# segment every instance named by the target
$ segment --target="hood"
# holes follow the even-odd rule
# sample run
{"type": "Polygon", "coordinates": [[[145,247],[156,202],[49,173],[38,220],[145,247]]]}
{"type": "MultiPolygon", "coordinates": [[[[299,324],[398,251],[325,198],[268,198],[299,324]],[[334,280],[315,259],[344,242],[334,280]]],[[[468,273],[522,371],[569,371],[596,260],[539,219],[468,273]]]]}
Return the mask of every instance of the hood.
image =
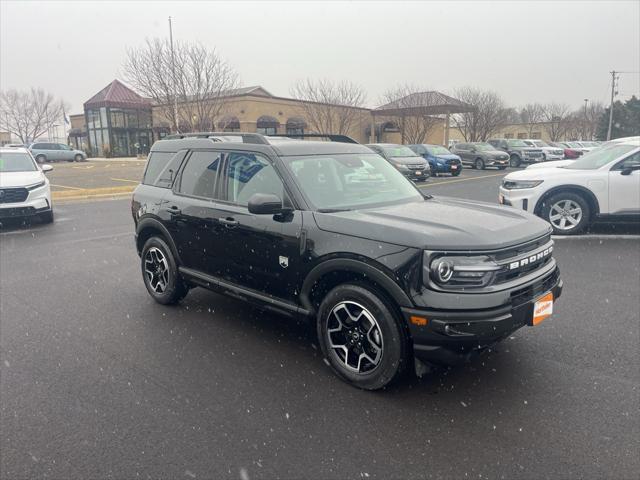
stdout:
{"type": "Polygon", "coordinates": [[[6,188],[9,187],[22,187],[36,184],[44,180],[45,178],[44,174],[39,170],[35,171],[21,172],[4,172],[0,173],[0,187],[6,188]]]}
{"type": "MultiPolygon", "coordinates": [[[[578,172],[592,172],[597,170],[577,170],[551,166],[548,168],[538,168],[532,169],[528,168],[510,173],[504,177],[504,181],[511,180],[543,180],[546,178],[558,178],[567,175],[574,175],[578,172]]],[[[553,162],[546,162],[543,165],[549,164],[553,162]]]]}
{"type": "Polygon", "coordinates": [[[436,155],[435,157],[440,160],[460,160],[460,158],[458,155],[454,154],[443,154],[439,155],[436,155]]]}
{"type": "Polygon", "coordinates": [[[496,249],[513,246],[539,237],[551,231],[548,223],[537,217],[514,208],[454,198],[440,196],[413,203],[335,213],[313,213],[318,227],[322,230],[345,235],[358,236],[358,232],[362,232],[362,236],[383,243],[389,243],[422,249],[453,251],[472,251],[496,249]]]}
{"type": "Polygon", "coordinates": [[[422,164],[426,163],[426,161],[423,157],[417,156],[413,156],[415,157],[389,157],[391,161],[392,161],[396,163],[405,165],[410,164],[408,165],[415,164],[422,164]]]}
{"type": "Polygon", "coordinates": [[[558,160],[556,161],[551,161],[533,164],[529,165],[526,170],[534,169],[549,168],[555,168],[564,166],[569,165],[576,160],[558,160]]]}

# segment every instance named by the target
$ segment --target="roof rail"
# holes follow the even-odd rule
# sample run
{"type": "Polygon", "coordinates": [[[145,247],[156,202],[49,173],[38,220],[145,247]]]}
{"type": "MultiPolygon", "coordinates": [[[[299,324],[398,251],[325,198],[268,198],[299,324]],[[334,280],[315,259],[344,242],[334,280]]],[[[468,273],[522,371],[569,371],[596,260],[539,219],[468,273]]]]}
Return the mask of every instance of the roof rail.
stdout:
{"type": "Polygon", "coordinates": [[[253,144],[269,144],[264,135],[256,133],[232,132],[194,132],[190,133],[182,133],[169,135],[162,140],[171,140],[189,138],[210,138],[214,141],[224,141],[223,139],[215,137],[241,137],[242,143],[253,144]]]}
{"type": "Polygon", "coordinates": [[[284,137],[304,139],[305,138],[328,138],[331,142],[350,143],[356,144],[360,143],[348,136],[340,134],[323,134],[313,133],[311,134],[273,134],[269,136],[274,137],[284,137]]]}

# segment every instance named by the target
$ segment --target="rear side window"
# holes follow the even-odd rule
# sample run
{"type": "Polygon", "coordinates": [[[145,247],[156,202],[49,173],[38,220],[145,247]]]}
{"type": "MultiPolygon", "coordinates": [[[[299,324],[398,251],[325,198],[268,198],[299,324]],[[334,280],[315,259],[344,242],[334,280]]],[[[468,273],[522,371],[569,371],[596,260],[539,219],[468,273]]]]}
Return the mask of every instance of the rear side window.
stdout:
{"type": "Polygon", "coordinates": [[[213,199],[217,173],[221,163],[221,153],[215,152],[195,151],[191,155],[182,171],[179,188],[178,189],[179,193],[186,195],[213,199]]]}
{"type": "Polygon", "coordinates": [[[150,154],[142,183],[148,185],[152,185],[164,188],[171,188],[181,162],[185,155],[185,151],[177,152],[156,152],[150,154]]]}
{"type": "Polygon", "coordinates": [[[45,144],[37,143],[39,144],[34,144],[32,147],[32,149],[45,149],[45,144]]]}

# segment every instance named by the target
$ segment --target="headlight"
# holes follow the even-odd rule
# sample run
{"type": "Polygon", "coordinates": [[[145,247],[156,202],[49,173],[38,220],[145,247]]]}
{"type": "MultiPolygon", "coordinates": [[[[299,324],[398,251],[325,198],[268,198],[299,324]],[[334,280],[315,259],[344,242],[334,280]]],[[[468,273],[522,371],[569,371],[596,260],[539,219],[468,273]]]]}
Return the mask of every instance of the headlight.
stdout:
{"type": "Polygon", "coordinates": [[[45,185],[45,181],[44,180],[40,182],[39,183],[27,186],[26,189],[30,191],[44,186],[45,185]]]}
{"type": "Polygon", "coordinates": [[[438,285],[444,287],[456,287],[460,288],[469,287],[481,287],[489,284],[495,272],[502,268],[497,264],[488,256],[440,256],[432,260],[428,268],[428,274],[432,281],[438,285]]]}
{"type": "Polygon", "coordinates": [[[524,189],[533,188],[543,183],[543,180],[510,180],[504,179],[502,183],[503,188],[510,190],[519,189],[524,189]]]}
{"type": "Polygon", "coordinates": [[[393,166],[394,165],[396,169],[403,171],[409,170],[407,169],[409,168],[405,165],[401,163],[397,163],[393,162],[393,166]]]}

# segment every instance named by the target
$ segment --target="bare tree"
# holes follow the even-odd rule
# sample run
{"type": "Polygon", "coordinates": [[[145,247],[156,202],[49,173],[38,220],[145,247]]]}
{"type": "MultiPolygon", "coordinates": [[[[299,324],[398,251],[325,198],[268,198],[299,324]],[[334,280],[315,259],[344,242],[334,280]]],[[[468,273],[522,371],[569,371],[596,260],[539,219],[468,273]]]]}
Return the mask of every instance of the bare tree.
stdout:
{"type": "Polygon", "coordinates": [[[174,131],[184,130],[193,131],[211,129],[222,114],[227,103],[229,92],[240,86],[239,77],[233,68],[213,50],[206,47],[199,43],[178,42],[174,44],[175,58],[175,78],[173,78],[171,48],[167,39],[147,39],[143,47],[127,49],[127,56],[123,67],[125,78],[141,94],[150,98],[157,104],[163,106],[162,113],[173,127],[174,131]],[[174,97],[179,104],[176,117],[173,107],[174,97]]]}
{"type": "Polygon", "coordinates": [[[409,85],[401,85],[384,93],[382,101],[386,104],[392,104],[397,111],[397,114],[388,116],[394,122],[401,132],[402,143],[414,144],[423,143],[432,129],[438,124],[442,124],[445,120],[439,117],[427,114],[426,110],[422,109],[424,102],[422,93],[428,90],[409,85]],[[410,114],[403,113],[408,110],[414,112],[410,114]]]}
{"type": "Polygon", "coordinates": [[[544,119],[545,123],[544,127],[551,141],[558,141],[564,138],[570,128],[573,121],[569,105],[562,103],[554,103],[556,102],[544,105],[544,119]]]}
{"type": "Polygon", "coordinates": [[[291,95],[302,102],[300,108],[311,129],[317,133],[326,134],[332,133],[345,135],[350,133],[351,129],[358,123],[362,116],[361,109],[366,99],[364,89],[360,86],[348,81],[333,82],[329,80],[319,80],[306,79],[297,82],[291,89],[291,95]]]}
{"type": "Polygon", "coordinates": [[[457,114],[452,116],[453,125],[459,130],[464,138],[466,142],[486,141],[508,123],[509,111],[503,100],[497,93],[472,87],[463,87],[455,91],[454,96],[459,100],[474,106],[475,110],[469,112],[457,114]]]}
{"type": "Polygon", "coordinates": [[[589,102],[585,110],[584,108],[580,110],[580,115],[584,118],[581,139],[586,140],[592,140],[595,138],[599,120],[604,112],[604,105],[599,101],[589,102]]]}
{"type": "Polygon", "coordinates": [[[520,117],[522,122],[527,125],[528,133],[528,137],[531,138],[533,130],[536,128],[536,125],[544,120],[544,106],[539,103],[530,103],[522,107],[520,111],[520,117]]]}
{"type": "Polygon", "coordinates": [[[38,88],[32,88],[27,91],[19,91],[14,89],[0,92],[0,128],[18,137],[23,144],[27,144],[48,132],[58,122],[63,122],[64,105],[62,100],[57,99],[50,93],[38,88]]]}

